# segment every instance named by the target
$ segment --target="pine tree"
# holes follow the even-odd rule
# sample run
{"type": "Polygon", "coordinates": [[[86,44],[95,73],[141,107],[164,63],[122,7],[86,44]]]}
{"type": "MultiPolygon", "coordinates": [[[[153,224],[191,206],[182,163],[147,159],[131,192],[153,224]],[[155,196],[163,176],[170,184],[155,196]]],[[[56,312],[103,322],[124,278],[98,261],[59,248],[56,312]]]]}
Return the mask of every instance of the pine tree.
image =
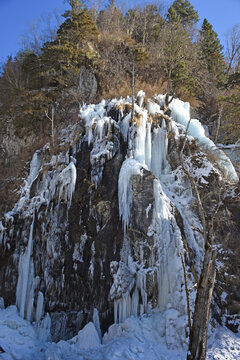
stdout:
{"type": "Polygon", "coordinates": [[[202,27],[200,33],[200,43],[199,41],[200,49],[200,57],[203,67],[209,71],[214,77],[218,84],[221,85],[225,80],[225,74],[226,66],[224,60],[223,51],[223,47],[221,44],[217,34],[213,29],[213,26],[207,21],[206,17],[203,22],[202,27]]]}
{"type": "Polygon", "coordinates": [[[173,6],[171,6],[168,11],[167,18],[169,23],[181,24],[179,23],[181,23],[181,19],[180,15],[176,12],[173,6]]]}
{"type": "Polygon", "coordinates": [[[49,42],[44,45],[41,57],[43,72],[45,78],[49,79],[50,84],[65,87],[73,84],[76,79],[80,67],[83,65],[90,67],[95,65],[99,56],[94,48],[95,43],[98,41],[98,32],[96,27],[87,8],[78,1],[76,1],[72,2],[71,1],[72,11],[65,12],[64,16],[66,19],[60,26],[57,32],[57,37],[53,42],[49,42]]]}
{"type": "Polygon", "coordinates": [[[170,8],[172,8],[180,18],[181,22],[184,26],[191,26],[197,23],[199,19],[198,13],[197,12],[188,0],[175,0],[170,8]]]}

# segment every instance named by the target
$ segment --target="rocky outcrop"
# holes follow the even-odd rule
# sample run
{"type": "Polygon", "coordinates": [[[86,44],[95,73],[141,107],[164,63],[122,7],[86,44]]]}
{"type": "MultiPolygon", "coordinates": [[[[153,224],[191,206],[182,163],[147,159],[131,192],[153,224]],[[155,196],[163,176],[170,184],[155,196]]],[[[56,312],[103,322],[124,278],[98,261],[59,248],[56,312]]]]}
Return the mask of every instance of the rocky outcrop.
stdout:
{"type": "Polygon", "coordinates": [[[219,245],[217,273],[216,280],[214,297],[215,301],[213,307],[214,315],[219,322],[228,326],[231,330],[235,332],[239,331],[240,321],[240,279],[238,275],[240,270],[240,250],[239,246],[240,222],[240,188],[239,185],[231,191],[229,195],[225,197],[223,207],[219,213],[219,217],[216,221],[216,239],[219,245]]]}
{"type": "Polygon", "coordinates": [[[78,81],[78,93],[83,102],[89,103],[93,102],[96,97],[97,93],[97,82],[96,78],[94,74],[91,70],[86,68],[87,67],[81,66],[78,81]]]}

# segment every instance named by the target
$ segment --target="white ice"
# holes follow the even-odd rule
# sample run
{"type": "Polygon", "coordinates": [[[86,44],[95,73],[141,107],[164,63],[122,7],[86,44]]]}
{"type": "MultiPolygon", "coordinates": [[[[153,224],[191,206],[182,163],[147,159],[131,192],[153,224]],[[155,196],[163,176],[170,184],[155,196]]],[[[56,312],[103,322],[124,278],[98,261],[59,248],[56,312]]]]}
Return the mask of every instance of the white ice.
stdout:
{"type": "Polygon", "coordinates": [[[126,232],[129,222],[131,204],[132,196],[131,177],[134,175],[141,175],[141,172],[142,166],[139,162],[132,158],[127,158],[123,163],[120,171],[118,183],[118,193],[119,209],[119,213],[121,220],[122,218],[124,232],[126,232]]]}
{"type": "MultiPolygon", "coordinates": [[[[205,136],[205,131],[199,120],[191,119],[190,125],[189,127],[188,134],[198,140],[200,144],[204,147],[206,147],[214,154],[219,158],[219,165],[224,172],[228,180],[233,183],[237,183],[239,180],[235,170],[230,160],[223,151],[222,151],[216,146],[212,140],[205,136]]],[[[169,107],[171,111],[171,115],[175,121],[183,125],[187,128],[187,125],[190,118],[190,105],[188,102],[184,102],[178,99],[174,99],[170,104],[169,107]]]]}
{"type": "MultiPolygon", "coordinates": [[[[39,330],[36,326],[23,319],[18,315],[16,307],[12,306],[2,310],[0,308],[0,345],[6,352],[0,354],[0,358],[4,360],[81,360],[85,359],[92,360],[146,360],[185,360],[187,351],[185,341],[187,340],[178,335],[172,333],[173,326],[180,326],[181,320],[176,311],[170,309],[164,314],[154,314],[137,318],[132,316],[121,324],[113,324],[105,335],[101,344],[96,330],[92,323],[85,330],[81,330],[77,336],[67,341],[61,341],[57,343],[52,343],[48,339],[48,330],[42,329],[42,335],[39,337],[39,330]],[[86,340],[86,344],[84,349],[84,342],[86,340]],[[46,335],[42,336],[45,330],[46,335]],[[86,338],[82,334],[86,333],[86,338]],[[165,335],[167,331],[167,338],[165,335]]],[[[239,334],[234,334],[229,330],[223,327],[216,325],[214,330],[210,334],[208,345],[207,360],[235,360],[240,358],[240,339],[239,334]]]]}

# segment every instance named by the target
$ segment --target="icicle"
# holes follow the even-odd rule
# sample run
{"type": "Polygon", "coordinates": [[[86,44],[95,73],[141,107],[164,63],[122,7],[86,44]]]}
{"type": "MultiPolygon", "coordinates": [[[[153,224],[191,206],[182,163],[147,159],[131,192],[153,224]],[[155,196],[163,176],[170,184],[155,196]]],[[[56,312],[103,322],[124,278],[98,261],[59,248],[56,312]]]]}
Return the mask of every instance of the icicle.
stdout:
{"type": "Polygon", "coordinates": [[[145,92],[144,92],[141,90],[140,90],[137,95],[137,101],[140,108],[142,107],[145,96],[145,92]]]}
{"type": "Polygon", "coordinates": [[[28,185],[30,186],[37,177],[40,169],[41,167],[43,157],[42,152],[41,153],[38,149],[34,154],[30,164],[30,171],[28,179],[28,185]]]}
{"type": "Polygon", "coordinates": [[[30,319],[32,315],[33,302],[32,300],[33,296],[33,292],[32,290],[34,275],[34,267],[32,259],[33,239],[33,233],[35,217],[33,216],[32,224],[31,224],[29,237],[27,249],[26,249],[24,254],[20,256],[18,270],[18,280],[16,294],[16,303],[19,310],[20,314],[23,318],[28,317],[26,318],[30,319]]]}
{"type": "Polygon", "coordinates": [[[146,133],[147,113],[147,111],[145,111],[140,114],[140,123],[137,127],[137,130],[135,139],[134,158],[142,164],[144,165],[145,163],[145,149],[146,133]]]}
{"type": "Polygon", "coordinates": [[[183,283],[183,272],[179,255],[179,250],[183,251],[183,247],[180,230],[177,225],[174,217],[171,213],[171,207],[170,202],[163,190],[159,180],[154,180],[154,210],[152,227],[155,229],[155,241],[158,241],[159,246],[158,253],[159,260],[158,261],[159,265],[158,270],[158,304],[161,311],[166,310],[167,304],[170,303],[177,309],[182,306],[177,297],[177,292],[181,290],[181,283],[183,283]]]}
{"type": "Polygon", "coordinates": [[[59,202],[63,199],[68,205],[69,208],[71,206],[72,196],[75,189],[76,179],[76,169],[75,164],[76,160],[72,157],[71,156],[71,161],[69,165],[65,168],[62,171],[59,175],[58,179],[59,185],[60,183],[59,190],[59,202]]]}
{"type": "Polygon", "coordinates": [[[119,210],[119,214],[122,219],[124,232],[126,233],[127,228],[129,224],[130,210],[132,195],[131,182],[130,180],[132,175],[141,175],[141,171],[142,165],[134,159],[130,158],[124,161],[121,168],[119,176],[118,185],[118,192],[119,210]]]}
{"type": "Polygon", "coordinates": [[[120,126],[120,130],[124,140],[126,142],[128,138],[129,128],[129,124],[131,117],[131,113],[127,114],[122,120],[120,126]]]}
{"type": "Polygon", "coordinates": [[[41,318],[44,312],[44,297],[42,292],[40,290],[38,293],[37,305],[36,310],[35,319],[37,322],[40,321],[41,318]]]}
{"type": "Polygon", "coordinates": [[[93,314],[93,322],[98,333],[100,340],[102,336],[101,334],[101,331],[99,317],[98,310],[95,308],[94,307],[93,314]]]}
{"type": "Polygon", "coordinates": [[[152,151],[152,141],[151,128],[151,124],[149,121],[147,124],[146,140],[145,147],[145,162],[149,170],[151,169],[151,165],[152,151]]]}

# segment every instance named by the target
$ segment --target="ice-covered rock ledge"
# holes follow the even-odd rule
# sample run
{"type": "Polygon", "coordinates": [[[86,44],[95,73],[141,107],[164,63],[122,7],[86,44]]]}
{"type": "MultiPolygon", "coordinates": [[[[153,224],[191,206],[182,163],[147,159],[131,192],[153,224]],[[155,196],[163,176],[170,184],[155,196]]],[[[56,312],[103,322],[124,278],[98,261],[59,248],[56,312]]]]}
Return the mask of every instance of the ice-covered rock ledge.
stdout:
{"type": "MultiPolygon", "coordinates": [[[[190,125],[188,130],[188,134],[199,141],[200,147],[208,149],[211,153],[215,155],[216,159],[218,159],[218,164],[223,173],[225,177],[229,182],[234,184],[238,183],[239,179],[237,174],[231,161],[227,155],[217,146],[214,143],[214,142],[205,135],[205,131],[202,125],[199,120],[195,119],[191,119],[190,125]]],[[[171,112],[171,117],[178,123],[184,126],[186,130],[190,117],[190,105],[188,102],[184,102],[179,99],[174,99],[169,105],[171,112]]],[[[165,95],[157,95],[156,100],[161,104],[163,104],[165,100],[165,95]]]]}

